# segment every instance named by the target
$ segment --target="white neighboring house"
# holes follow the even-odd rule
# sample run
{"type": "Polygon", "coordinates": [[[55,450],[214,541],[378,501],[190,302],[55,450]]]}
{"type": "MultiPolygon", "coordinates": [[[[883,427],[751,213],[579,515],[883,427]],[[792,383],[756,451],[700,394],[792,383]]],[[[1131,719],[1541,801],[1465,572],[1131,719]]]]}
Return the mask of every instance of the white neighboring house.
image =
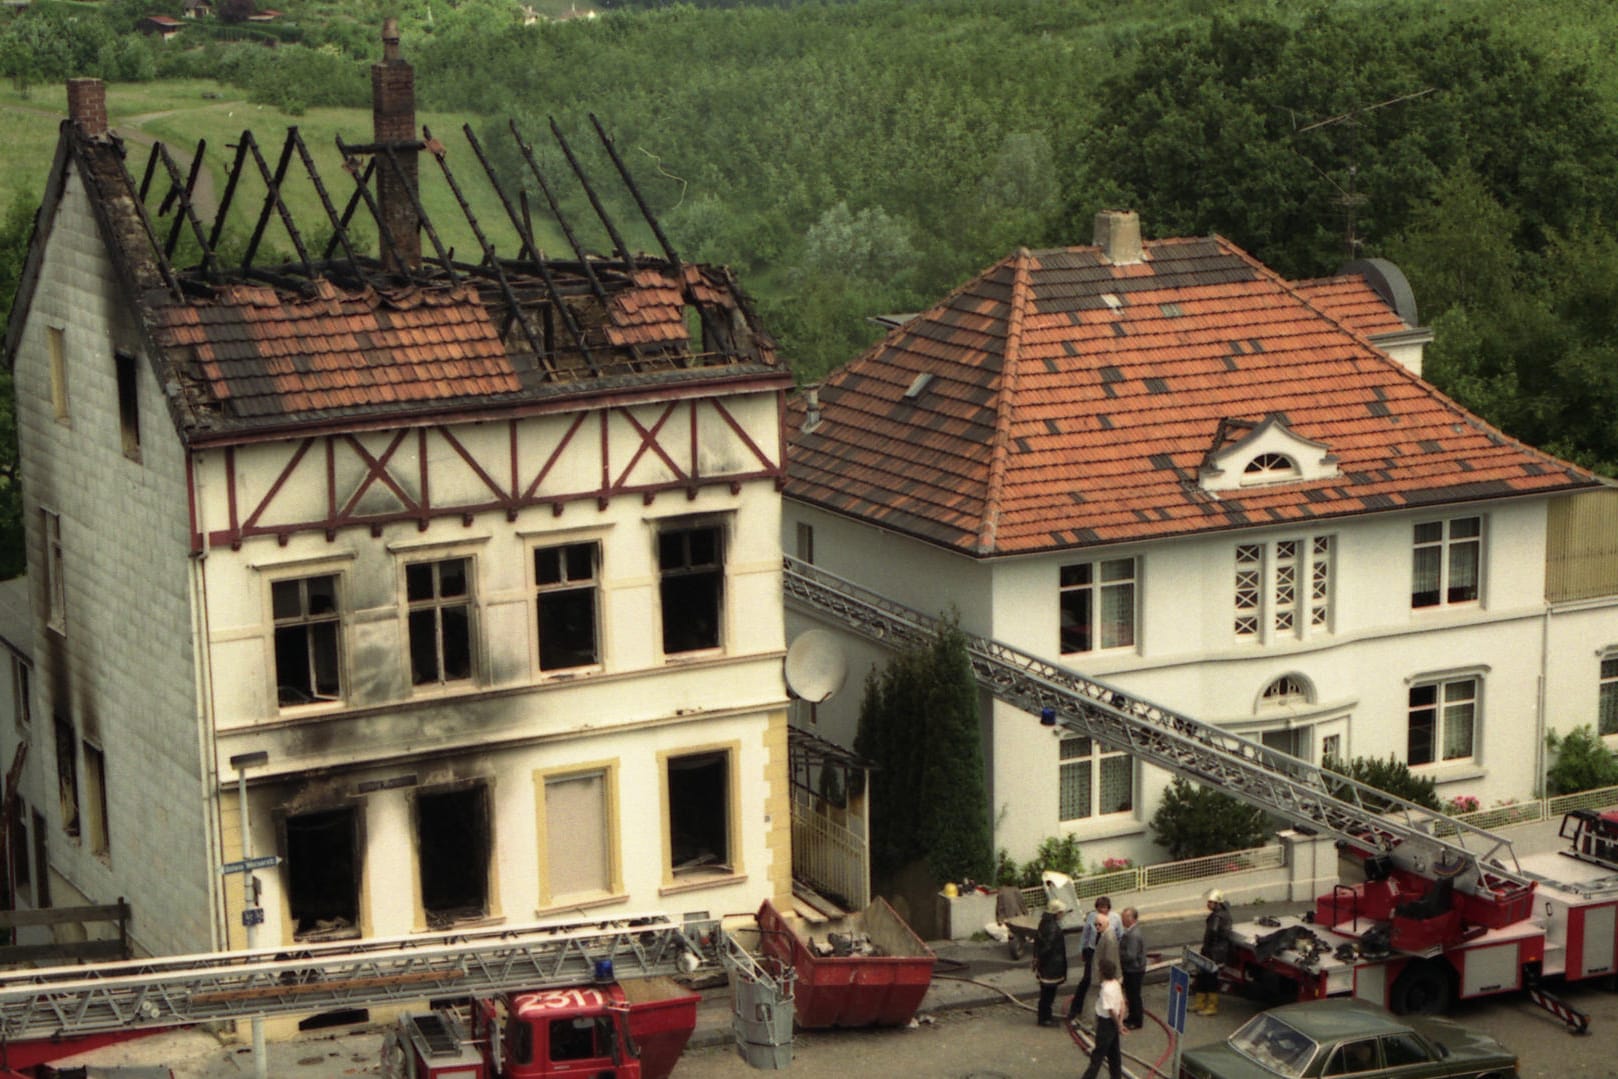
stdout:
{"type": "MultiPolygon", "coordinates": [[[[1591,723],[1618,746],[1618,500],[1602,478],[1509,439],[1419,379],[1422,332],[1403,276],[1386,262],[1355,263],[1337,278],[1288,283],[1221,237],[1142,242],[1134,213],[1099,214],[1095,246],[1019,253],[993,266],[793,402],[783,540],[787,552],[925,612],[958,609],[963,626],[1308,760],[1393,755],[1438,782],[1440,796],[1475,795],[1485,804],[1534,794],[1545,766],[1544,734],[1591,723]]],[[[1087,739],[1054,734],[1022,711],[984,697],[985,749],[996,844],[1025,860],[1045,836],[1077,834],[1090,864],[1107,857],[1160,858],[1147,824],[1170,777],[1087,739]]],[[[853,744],[862,674],[885,656],[851,635],[849,688],[796,719],[831,740],[853,744]]],[[[789,636],[818,623],[788,608],[789,636]]]]}
{"type": "MultiPolygon", "coordinates": [[[[393,39],[372,74],[376,98],[372,234],[384,237],[382,260],[343,248],[278,266],[181,265],[162,251],[170,227],[203,208],[138,188],[96,81],[77,79],[5,347],[15,374],[34,614],[31,766],[62,794],[41,802],[52,896],[60,904],[130,899],[136,948],[152,954],[242,946],[243,877],[220,872],[244,853],[236,778],[246,770],[252,854],[282,859],[262,872],[263,946],[550,917],[652,910],[719,915],[791,898],[790,829],[779,543],[783,397],[792,382],[727,271],[640,254],[549,260],[531,239],[500,237],[500,263],[425,259],[412,187],[441,178],[414,125],[413,78],[393,39]]],[[[480,170],[467,148],[445,151],[465,184],[480,170]]],[[[244,220],[280,217],[261,190],[244,220]]],[[[341,173],[325,182],[343,200],[356,184],[341,173]]]]}

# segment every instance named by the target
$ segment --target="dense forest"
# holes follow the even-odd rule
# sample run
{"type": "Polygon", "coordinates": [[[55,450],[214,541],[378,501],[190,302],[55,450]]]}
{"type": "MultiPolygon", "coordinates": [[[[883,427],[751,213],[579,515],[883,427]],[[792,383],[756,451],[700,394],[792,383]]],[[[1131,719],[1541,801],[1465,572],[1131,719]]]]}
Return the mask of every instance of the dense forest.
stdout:
{"type": "MultiPolygon", "coordinates": [[[[118,80],[213,77],[291,115],[320,105],[366,106],[381,15],[398,13],[424,108],[460,113],[491,132],[507,123],[583,131],[595,113],[615,137],[683,256],[737,266],[803,381],[853,357],[879,333],[870,315],[921,308],[1014,248],[1089,243],[1093,213],[1108,206],[1137,208],[1148,236],[1222,233],[1289,278],[1327,275],[1351,257],[1388,256],[1406,270],[1436,341],[1428,350],[1429,378],[1512,434],[1610,474],[1618,470],[1618,86],[1600,58],[1618,39],[1618,18],[1599,2],[1346,0],[1315,5],[1201,0],[1030,0],[992,4],[951,0],[665,4],[651,0],[614,0],[596,17],[526,23],[515,0],[286,1],[273,49],[222,24],[158,47],[129,31],[143,14],[179,7],[179,0],[38,1],[0,31],[0,69],[19,88],[86,73],[118,80]]],[[[17,258],[14,214],[0,226],[5,262],[17,258]]]]}

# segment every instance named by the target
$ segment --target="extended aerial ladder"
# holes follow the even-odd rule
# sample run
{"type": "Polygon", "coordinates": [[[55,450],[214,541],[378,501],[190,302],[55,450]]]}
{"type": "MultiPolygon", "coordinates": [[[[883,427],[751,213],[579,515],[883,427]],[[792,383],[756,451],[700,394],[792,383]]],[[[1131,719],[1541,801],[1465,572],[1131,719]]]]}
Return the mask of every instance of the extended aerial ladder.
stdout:
{"type": "MultiPolygon", "coordinates": [[[[1216,788],[1289,822],[1305,833],[1331,835],[1356,848],[1385,855],[1393,865],[1428,878],[1449,878],[1454,888],[1491,902],[1523,899],[1535,884],[1522,872],[1508,839],[1196,720],[992,639],[963,634],[971,664],[980,683],[1002,700],[1139,759],[1216,788]]],[[[855,583],[789,556],[784,559],[783,588],[788,599],[868,638],[900,648],[932,640],[941,621],[901,605],[855,583]]]]}
{"type": "Polygon", "coordinates": [[[247,952],[228,952],[21,971],[0,981],[0,1044],[16,1043],[273,1015],[303,1014],[433,998],[582,985],[600,980],[719,971],[732,944],[716,920],[676,921],[660,913],[592,920],[318,944],[247,952]]]}

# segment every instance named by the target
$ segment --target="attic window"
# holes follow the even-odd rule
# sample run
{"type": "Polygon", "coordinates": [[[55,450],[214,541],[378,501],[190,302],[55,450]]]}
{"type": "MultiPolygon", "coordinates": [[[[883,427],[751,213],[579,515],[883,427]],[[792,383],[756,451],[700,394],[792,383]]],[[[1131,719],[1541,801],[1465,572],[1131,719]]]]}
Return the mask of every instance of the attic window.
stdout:
{"type": "Polygon", "coordinates": [[[903,396],[907,399],[917,399],[935,377],[932,372],[924,372],[915,376],[903,396]]]}
{"type": "Polygon", "coordinates": [[[1273,681],[1264,688],[1261,695],[1261,706],[1277,706],[1303,704],[1308,703],[1310,699],[1309,691],[1299,679],[1291,675],[1283,675],[1273,681]]]}
{"type": "Polygon", "coordinates": [[[1257,485],[1299,478],[1300,471],[1296,463],[1290,457],[1280,454],[1267,452],[1258,454],[1244,468],[1241,483],[1245,485],[1257,485]]]}

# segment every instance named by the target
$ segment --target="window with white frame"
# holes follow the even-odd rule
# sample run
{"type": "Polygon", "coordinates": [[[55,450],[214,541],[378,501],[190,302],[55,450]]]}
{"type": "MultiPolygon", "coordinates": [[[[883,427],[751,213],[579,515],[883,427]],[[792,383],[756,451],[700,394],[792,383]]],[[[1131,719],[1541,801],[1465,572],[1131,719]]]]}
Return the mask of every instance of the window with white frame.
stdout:
{"type": "Polygon", "coordinates": [[[1409,692],[1407,764],[1413,766],[1473,759],[1475,754],[1480,683],[1474,676],[1412,685],[1409,692]]]}
{"type": "Polygon", "coordinates": [[[1618,655],[1601,658],[1599,672],[1598,733],[1602,735],[1618,735],[1618,655]]]}
{"type": "Polygon", "coordinates": [[[1260,695],[1260,705],[1265,706],[1288,706],[1310,703],[1310,694],[1308,688],[1299,678],[1292,675],[1282,675],[1265,686],[1260,695]]]}
{"type": "Polygon", "coordinates": [[[1127,812],[1133,809],[1133,763],[1128,753],[1105,751],[1099,744],[1089,737],[1068,737],[1061,740],[1059,746],[1059,820],[1070,821],[1127,812]]]}
{"type": "Polygon", "coordinates": [[[535,549],[534,557],[539,658],[541,671],[563,670],[600,663],[597,602],[600,551],[596,542],[581,542],[535,549]]]}
{"type": "Polygon", "coordinates": [[[1479,599],[1482,543],[1481,517],[1473,516],[1415,524],[1414,528],[1411,606],[1417,608],[1474,603],[1479,599]]]}
{"type": "Polygon", "coordinates": [[[1334,543],[1332,536],[1314,536],[1264,542],[1240,543],[1235,548],[1234,609],[1233,629],[1238,639],[1259,640],[1265,637],[1298,637],[1331,630],[1334,543]]]}
{"type": "Polygon", "coordinates": [[[1133,646],[1136,639],[1136,598],[1138,574],[1136,561],[1133,557],[1076,563],[1062,566],[1059,575],[1060,649],[1065,654],[1133,646]]]}
{"type": "Polygon", "coordinates": [[[472,675],[471,558],[450,558],[440,560],[406,564],[405,573],[410,667],[413,686],[431,686],[468,681],[472,675]]]}
{"type": "Polygon", "coordinates": [[[1258,454],[1245,465],[1240,483],[1245,486],[1281,482],[1298,478],[1301,474],[1298,465],[1289,456],[1267,452],[1258,454]]]}
{"type": "Polygon", "coordinates": [[[341,614],[338,592],[338,575],[332,574],[273,581],[271,585],[278,704],[281,708],[342,699],[341,658],[341,614]]]}

